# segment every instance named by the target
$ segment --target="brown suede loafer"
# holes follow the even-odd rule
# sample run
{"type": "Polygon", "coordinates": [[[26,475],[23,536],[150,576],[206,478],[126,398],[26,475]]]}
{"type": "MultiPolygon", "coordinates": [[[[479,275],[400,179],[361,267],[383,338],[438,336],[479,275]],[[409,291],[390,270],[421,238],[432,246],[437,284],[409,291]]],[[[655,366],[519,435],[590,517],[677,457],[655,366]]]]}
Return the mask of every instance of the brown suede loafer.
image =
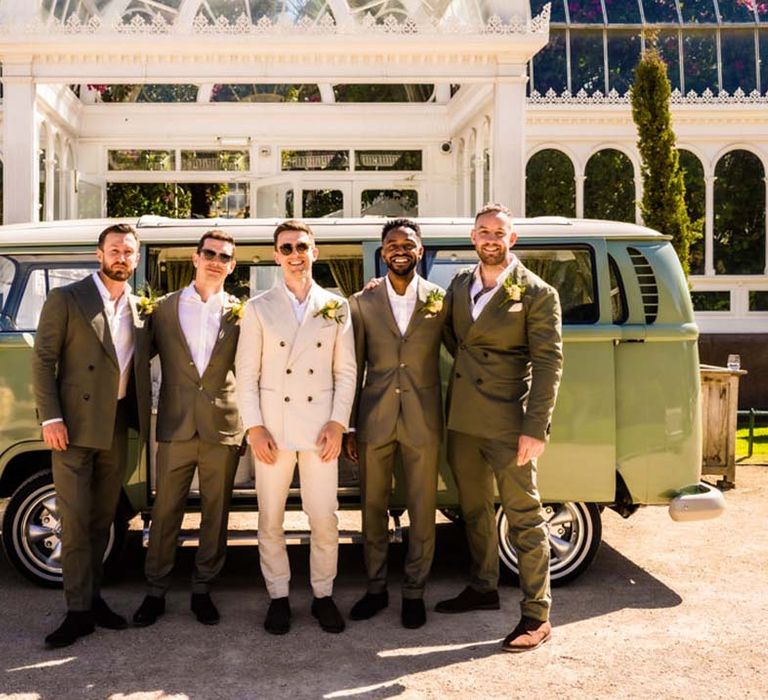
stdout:
{"type": "Polygon", "coordinates": [[[547,621],[542,621],[527,617],[523,617],[514,629],[505,639],[502,645],[502,650],[507,652],[516,653],[532,651],[551,639],[552,625],[547,621]]]}

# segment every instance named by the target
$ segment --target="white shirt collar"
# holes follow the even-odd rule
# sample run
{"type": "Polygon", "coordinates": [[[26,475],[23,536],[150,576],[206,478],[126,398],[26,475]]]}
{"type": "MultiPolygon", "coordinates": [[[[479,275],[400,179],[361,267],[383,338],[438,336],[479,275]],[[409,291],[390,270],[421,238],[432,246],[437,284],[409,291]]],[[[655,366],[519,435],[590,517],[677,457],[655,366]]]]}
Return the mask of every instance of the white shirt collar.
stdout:
{"type": "Polygon", "coordinates": [[[419,276],[415,273],[407,287],[404,295],[399,295],[394,288],[391,282],[388,273],[385,277],[388,292],[390,296],[410,298],[416,296],[419,276]]]}
{"type": "MultiPolygon", "coordinates": [[[[512,252],[511,254],[512,258],[510,263],[499,275],[496,280],[494,287],[495,288],[499,287],[512,272],[519,263],[519,259],[512,252]]],[[[474,280],[473,284],[479,284],[482,289],[482,284],[481,267],[479,263],[476,267],[473,274],[474,280]]]]}
{"type": "MultiPolygon", "coordinates": [[[[105,303],[114,303],[112,299],[109,291],[102,280],[98,271],[92,272],[92,278],[94,281],[101,296],[105,303]]],[[[130,284],[126,282],[125,284],[124,293],[120,298],[121,303],[123,299],[127,300],[132,290],[130,284]]]]}
{"type": "Polygon", "coordinates": [[[214,307],[223,307],[226,299],[226,294],[223,289],[218,293],[210,295],[206,302],[203,302],[195,287],[194,282],[191,282],[188,286],[183,289],[180,297],[185,300],[198,301],[214,307]]]}
{"type": "Polygon", "coordinates": [[[300,302],[293,292],[288,288],[287,284],[283,280],[281,283],[283,288],[289,299],[293,303],[298,306],[302,306],[307,303],[311,296],[316,286],[316,283],[313,279],[307,294],[302,302],[300,302]]]}

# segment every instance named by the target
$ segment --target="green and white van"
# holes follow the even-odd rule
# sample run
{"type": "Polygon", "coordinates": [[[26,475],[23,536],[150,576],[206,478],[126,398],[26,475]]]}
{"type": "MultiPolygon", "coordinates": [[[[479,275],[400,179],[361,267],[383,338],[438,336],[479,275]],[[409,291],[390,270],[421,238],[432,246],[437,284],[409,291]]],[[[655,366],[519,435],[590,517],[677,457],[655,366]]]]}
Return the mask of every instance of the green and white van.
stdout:
{"type": "MultiPolygon", "coordinates": [[[[725,506],[720,492],[700,482],[702,453],[697,336],[687,284],[669,238],[641,226],[612,222],[543,218],[516,221],[518,240],[515,251],[525,264],[559,290],[563,309],[565,365],[549,446],[539,465],[539,486],[550,524],[552,581],[561,583],[580,575],[593,559],[601,539],[601,511],[607,506],[627,518],[641,506],[667,505],[674,520],[715,518],[725,506]]],[[[50,454],[42,441],[33,403],[31,361],[36,324],[48,290],[81,278],[96,268],[95,242],[107,219],[0,226],[0,498],[8,498],[1,536],[10,562],[24,575],[42,585],[60,585],[60,525],[50,468],[50,454]]],[[[217,226],[236,237],[238,263],[226,289],[241,298],[273,286],[280,269],[273,263],[272,236],[276,220],[174,220],[144,216],[134,223],[140,236],[142,260],[132,283],[136,290],[146,285],[164,294],[189,283],[192,276],[191,255],[202,233],[217,226]]],[[[320,255],[314,269],[317,282],[347,295],[359,290],[367,279],[384,273],[379,256],[382,219],[312,220],[320,255]]],[[[457,271],[477,260],[469,239],[471,219],[426,219],[420,221],[426,250],[420,273],[445,287],[457,271]]],[[[141,451],[134,439],[129,471],[109,550],[118,553],[130,518],[140,512],[147,526],[153,498],[154,444],[141,451]]],[[[246,454],[239,464],[232,509],[257,510],[251,458],[246,454]]],[[[341,509],[360,508],[357,466],[341,459],[339,497],[341,509]]],[[[444,459],[439,479],[438,508],[450,518],[460,517],[456,488],[444,459]]],[[[499,510],[500,558],[507,572],[516,573],[516,555],[508,539],[506,518],[499,510]]],[[[405,500],[396,476],[392,506],[396,534],[405,500]]],[[[257,543],[257,532],[232,531],[229,543],[257,543]]],[[[188,498],[190,511],[199,505],[195,483],[188,498]]],[[[289,507],[300,508],[297,489],[291,493],[289,507]]],[[[184,543],[194,543],[194,533],[185,533],[184,543]]]]}

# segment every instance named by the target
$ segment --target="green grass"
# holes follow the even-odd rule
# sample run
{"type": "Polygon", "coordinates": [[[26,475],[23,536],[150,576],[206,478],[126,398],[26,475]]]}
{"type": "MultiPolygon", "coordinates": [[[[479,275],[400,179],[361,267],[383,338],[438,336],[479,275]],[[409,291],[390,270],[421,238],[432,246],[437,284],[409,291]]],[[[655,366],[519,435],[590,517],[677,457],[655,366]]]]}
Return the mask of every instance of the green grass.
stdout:
{"type": "MultiPolygon", "coordinates": [[[[768,455],[768,426],[758,427],[756,426],[754,431],[753,446],[753,455],[768,455]]],[[[737,429],[736,457],[742,457],[748,455],[748,436],[749,432],[747,427],[737,429]]]]}

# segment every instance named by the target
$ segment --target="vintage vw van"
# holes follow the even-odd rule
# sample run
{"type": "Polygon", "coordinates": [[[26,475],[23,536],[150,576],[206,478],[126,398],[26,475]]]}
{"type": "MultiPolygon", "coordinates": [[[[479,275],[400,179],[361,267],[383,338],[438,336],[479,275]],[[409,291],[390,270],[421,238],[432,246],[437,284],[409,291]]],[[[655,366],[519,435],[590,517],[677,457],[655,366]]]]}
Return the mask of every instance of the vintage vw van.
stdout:
{"type": "MultiPolygon", "coordinates": [[[[516,221],[519,240],[514,250],[527,266],[559,290],[563,309],[565,357],[564,372],[549,446],[539,465],[539,484],[549,520],[553,582],[564,582],[582,573],[594,557],[601,539],[601,511],[608,506],[627,518],[642,505],[668,505],[673,519],[712,518],[725,506],[720,492],[700,483],[701,447],[697,337],[686,281],[668,237],[639,226],[612,222],[545,218],[516,221]]],[[[24,575],[43,586],[60,584],[60,525],[50,468],[50,455],[41,439],[32,398],[31,358],[36,325],[47,291],[85,276],[96,267],[95,242],[107,220],[85,220],[0,227],[0,498],[8,498],[1,535],[10,562],[24,575]]],[[[189,283],[193,273],[190,257],[201,234],[212,227],[223,227],[237,238],[237,269],[228,282],[228,291],[243,298],[270,287],[280,274],[272,255],[273,220],[173,220],[144,216],[135,223],[140,236],[142,260],[132,285],[168,293],[189,283]]],[[[350,296],[369,278],[384,273],[379,257],[381,220],[311,220],[320,253],[314,277],[322,285],[350,296]]],[[[457,271],[476,261],[469,239],[472,220],[429,219],[421,221],[426,251],[420,274],[445,287],[457,271]]],[[[123,497],[109,549],[118,552],[130,517],[141,512],[147,525],[153,498],[154,445],[140,451],[134,440],[123,497]]],[[[256,509],[252,460],[246,454],[238,470],[232,508],[245,511],[256,509]]],[[[354,464],[341,460],[339,499],[342,508],[359,508],[358,474],[354,464]]],[[[456,487],[443,459],[439,483],[438,508],[451,518],[460,517],[456,487]]],[[[506,571],[516,573],[516,555],[508,539],[506,518],[499,510],[500,557],[506,571]]],[[[405,499],[396,477],[392,505],[395,536],[405,499]]],[[[233,531],[230,543],[257,543],[257,532],[233,531]]],[[[193,511],[199,501],[194,483],[188,504],[193,511]]],[[[298,491],[293,490],[289,507],[299,508],[298,491]]],[[[194,533],[184,533],[184,543],[194,542],[194,533]]]]}

